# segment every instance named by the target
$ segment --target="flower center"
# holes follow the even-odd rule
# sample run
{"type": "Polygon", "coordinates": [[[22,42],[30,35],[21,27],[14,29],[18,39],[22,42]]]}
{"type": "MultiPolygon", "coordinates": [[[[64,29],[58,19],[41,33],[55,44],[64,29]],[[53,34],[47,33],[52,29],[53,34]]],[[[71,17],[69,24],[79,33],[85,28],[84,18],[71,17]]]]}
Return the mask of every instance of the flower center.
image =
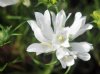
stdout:
{"type": "Polygon", "coordinates": [[[64,41],[64,37],[61,35],[57,37],[57,38],[59,42],[63,42],[64,41]]]}

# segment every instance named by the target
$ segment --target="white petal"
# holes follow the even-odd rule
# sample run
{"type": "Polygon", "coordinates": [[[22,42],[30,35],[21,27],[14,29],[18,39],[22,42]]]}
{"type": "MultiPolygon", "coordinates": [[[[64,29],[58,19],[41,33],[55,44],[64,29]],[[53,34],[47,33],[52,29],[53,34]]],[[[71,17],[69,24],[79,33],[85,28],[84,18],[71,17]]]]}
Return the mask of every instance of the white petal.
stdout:
{"type": "Polygon", "coordinates": [[[44,13],[45,24],[49,26],[51,26],[51,21],[50,14],[48,10],[47,9],[44,13]]]}
{"type": "Polygon", "coordinates": [[[57,59],[61,59],[62,58],[66,55],[68,55],[70,54],[66,51],[69,49],[60,48],[56,50],[56,53],[57,59]]]}
{"type": "Polygon", "coordinates": [[[7,0],[0,0],[0,5],[1,7],[5,7],[11,5],[13,5],[19,2],[19,0],[9,0],[11,1],[7,0]]]}
{"type": "Polygon", "coordinates": [[[82,18],[81,19],[82,15],[80,12],[78,12],[75,14],[75,18],[73,23],[70,27],[70,34],[72,35],[72,39],[79,30],[83,24],[83,21],[84,17],[82,18]]]}
{"type": "Polygon", "coordinates": [[[61,26],[65,26],[65,23],[69,18],[71,16],[71,13],[68,14],[67,18],[66,18],[65,12],[63,10],[61,11],[57,14],[57,17],[54,12],[50,12],[52,17],[52,22],[53,22],[54,31],[56,32],[56,30],[58,26],[62,27],[61,26]],[[62,24],[60,24],[60,21],[62,24]],[[61,19],[60,17],[62,17],[61,19]],[[60,26],[60,25],[62,25],[60,26]],[[58,23],[59,23],[59,24],[58,23]]]}
{"type": "Polygon", "coordinates": [[[50,14],[48,10],[46,10],[44,14],[45,15],[41,14],[43,13],[35,12],[35,16],[37,21],[37,24],[40,28],[44,36],[49,40],[51,40],[52,39],[53,31],[51,27],[51,21],[50,14]]]}
{"type": "MultiPolygon", "coordinates": [[[[62,29],[64,30],[66,34],[65,33],[64,38],[66,38],[65,41],[60,45],[64,47],[69,47],[70,46],[69,41],[69,29],[70,31],[69,27],[66,27],[62,29]]],[[[64,33],[64,32],[63,31],[63,33],[64,33]]]]}
{"type": "Polygon", "coordinates": [[[93,25],[89,24],[85,24],[77,33],[74,37],[75,38],[81,35],[87,31],[88,30],[92,29],[93,25]]]}
{"type": "Polygon", "coordinates": [[[82,16],[81,12],[76,12],[75,17],[75,19],[78,19],[82,17],[82,16]]]}
{"type": "Polygon", "coordinates": [[[70,47],[69,40],[67,38],[61,45],[61,46],[66,47],[70,47]]]}
{"type": "Polygon", "coordinates": [[[78,57],[79,58],[83,60],[84,61],[86,61],[90,60],[91,57],[89,53],[81,53],[77,55],[78,57]]]}
{"type": "Polygon", "coordinates": [[[74,63],[74,58],[71,56],[67,56],[63,57],[61,60],[60,58],[60,62],[63,68],[66,68],[66,66],[72,66],[74,63]]]}
{"type": "Polygon", "coordinates": [[[61,28],[65,26],[66,18],[66,16],[64,10],[62,10],[57,14],[54,27],[55,30],[59,30],[61,28]]]}
{"type": "Polygon", "coordinates": [[[88,30],[89,30],[93,28],[93,25],[91,24],[86,24],[87,31],[88,30]]]}
{"type": "Polygon", "coordinates": [[[82,27],[85,25],[86,21],[86,16],[81,17],[83,18],[82,21],[82,27]]]}
{"type": "Polygon", "coordinates": [[[89,52],[92,48],[93,50],[93,48],[92,44],[91,44],[87,42],[72,42],[74,43],[70,43],[71,47],[72,52],[73,51],[76,51],[80,53],[87,52],[89,52]]]}
{"type": "Polygon", "coordinates": [[[45,24],[43,24],[42,29],[44,36],[50,40],[52,40],[53,32],[53,30],[51,26],[51,21],[50,14],[48,10],[47,9],[44,13],[44,20],[45,24]]]}
{"type": "Polygon", "coordinates": [[[28,22],[34,32],[35,37],[41,42],[47,42],[48,41],[43,35],[40,29],[37,25],[35,21],[33,20],[29,20],[26,22],[28,22]]]}
{"type": "Polygon", "coordinates": [[[37,25],[41,28],[43,27],[41,26],[45,24],[44,21],[44,15],[43,14],[39,12],[35,12],[35,16],[37,23],[37,25]]]}
{"type": "Polygon", "coordinates": [[[39,43],[35,43],[31,44],[29,47],[28,45],[27,52],[36,52],[37,56],[38,55],[42,53],[47,53],[53,51],[52,49],[45,45],[40,44],[39,43]]]}

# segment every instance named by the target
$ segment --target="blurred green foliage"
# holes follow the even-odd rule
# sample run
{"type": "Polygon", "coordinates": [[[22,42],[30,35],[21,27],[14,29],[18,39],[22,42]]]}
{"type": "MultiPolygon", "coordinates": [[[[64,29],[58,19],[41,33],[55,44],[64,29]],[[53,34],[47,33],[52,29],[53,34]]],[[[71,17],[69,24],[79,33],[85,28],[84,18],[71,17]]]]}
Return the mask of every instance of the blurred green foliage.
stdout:
{"type": "Polygon", "coordinates": [[[93,17],[94,21],[94,23],[96,23],[98,28],[100,28],[100,10],[96,10],[96,12],[95,10],[91,16],[93,17]]]}

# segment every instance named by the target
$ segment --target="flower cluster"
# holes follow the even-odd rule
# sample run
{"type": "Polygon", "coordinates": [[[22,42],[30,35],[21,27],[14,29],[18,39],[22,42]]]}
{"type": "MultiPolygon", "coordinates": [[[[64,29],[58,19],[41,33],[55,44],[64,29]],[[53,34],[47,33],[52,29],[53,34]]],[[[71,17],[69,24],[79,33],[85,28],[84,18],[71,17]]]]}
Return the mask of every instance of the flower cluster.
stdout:
{"type": "Polygon", "coordinates": [[[71,26],[66,27],[65,24],[69,17],[70,17],[71,13],[70,12],[66,18],[66,14],[65,14],[64,10],[62,10],[55,15],[55,13],[53,12],[49,12],[47,9],[43,14],[39,12],[35,12],[36,21],[34,20],[28,20],[28,22],[32,29],[37,40],[41,42],[39,43],[34,43],[30,45],[29,46],[27,49],[28,52],[36,52],[36,55],[38,55],[42,53],[47,53],[55,51],[57,59],[59,60],[63,68],[66,68],[66,66],[72,66],[74,64],[75,60],[75,59],[79,58],[85,61],[87,61],[91,58],[89,53],[88,53],[92,48],[93,50],[93,48],[92,44],[91,44],[87,42],[72,42],[74,39],[82,34],[86,31],[92,29],[93,26],[90,24],[85,24],[86,20],[86,16],[81,16],[83,15],[79,12],[78,11],[75,15],[75,17],[74,21],[71,26]],[[53,27],[50,25],[53,24],[53,27]]]}

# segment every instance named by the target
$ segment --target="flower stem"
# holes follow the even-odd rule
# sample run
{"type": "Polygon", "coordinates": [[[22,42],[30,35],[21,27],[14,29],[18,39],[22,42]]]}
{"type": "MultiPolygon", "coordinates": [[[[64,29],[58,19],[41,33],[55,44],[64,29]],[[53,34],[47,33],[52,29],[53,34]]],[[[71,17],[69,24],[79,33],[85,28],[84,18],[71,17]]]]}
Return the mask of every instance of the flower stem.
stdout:
{"type": "Polygon", "coordinates": [[[69,66],[64,74],[68,74],[69,70],[70,70],[71,66],[69,66]]]}
{"type": "Polygon", "coordinates": [[[52,57],[51,63],[49,63],[49,64],[45,66],[45,71],[41,74],[51,74],[52,70],[53,72],[54,65],[58,62],[56,61],[55,60],[55,54],[53,52],[52,57]]]}
{"type": "Polygon", "coordinates": [[[50,65],[52,66],[47,66],[45,72],[44,70],[43,74],[51,74],[52,71],[54,67],[54,65],[50,65]]]}

